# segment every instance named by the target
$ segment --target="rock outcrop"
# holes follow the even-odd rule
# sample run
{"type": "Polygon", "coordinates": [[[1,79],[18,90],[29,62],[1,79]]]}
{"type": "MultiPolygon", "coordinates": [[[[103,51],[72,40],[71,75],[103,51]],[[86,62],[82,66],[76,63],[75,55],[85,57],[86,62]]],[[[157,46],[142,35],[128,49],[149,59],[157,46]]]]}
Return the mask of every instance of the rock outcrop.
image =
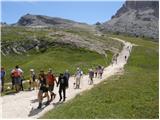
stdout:
{"type": "Polygon", "coordinates": [[[109,32],[121,33],[125,33],[136,36],[146,37],[153,38],[158,40],[159,34],[159,2],[157,1],[126,1],[123,5],[117,12],[114,16],[112,16],[111,20],[108,21],[104,23],[100,26],[100,30],[104,32],[111,31],[109,32]]]}

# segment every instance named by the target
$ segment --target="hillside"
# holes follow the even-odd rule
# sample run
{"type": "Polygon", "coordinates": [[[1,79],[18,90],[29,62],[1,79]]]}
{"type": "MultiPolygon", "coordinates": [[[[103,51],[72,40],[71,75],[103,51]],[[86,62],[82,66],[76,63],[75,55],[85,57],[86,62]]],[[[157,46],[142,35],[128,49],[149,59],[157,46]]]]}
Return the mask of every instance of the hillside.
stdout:
{"type": "Polygon", "coordinates": [[[40,118],[47,119],[87,119],[144,119],[159,119],[159,104],[158,83],[158,79],[159,81],[158,74],[159,74],[158,69],[158,63],[159,65],[158,56],[159,52],[158,51],[158,43],[144,40],[146,39],[131,37],[116,35],[110,35],[110,36],[119,38],[133,43],[138,46],[133,46],[133,51],[132,49],[131,55],[128,62],[125,66],[123,75],[119,75],[113,76],[101,83],[95,86],[95,87],[76,96],[76,98],[61,105],[55,107],[55,109],[51,110],[42,117],[40,118]]]}
{"type": "Polygon", "coordinates": [[[126,1],[123,5],[117,12],[116,14],[112,16],[111,20],[108,21],[99,26],[100,30],[104,32],[113,32],[119,34],[119,33],[128,34],[139,37],[147,37],[152,38],[156,40],[158,40],[159,36],[159,22],[158,24],[159,18],[159,2],[157,1],[126,1]]]}
{"type": "Polygon", "coordinates": [[[84,71],[84,73],[87,73],[89,68],[93,68],[98,65],[106,66],[110,63],[112,55],[119,52],[122,49],[123,45],[122,43],[114,40],[112,40],[107,37],[100,36],[91,30],[86,29],[77,27],[78,28],[64,29],[57,29],[52,27],[38,28],[29,27],[21,26],[3,26],[2,29],[2,44],[1,42],[2,66],[6,67],[7,73],[7,77],[6,82],[10,82],[10,78],[9,74],[16,64],[19,64],[24,71],[25,79],[29,79],[29,69],[34,68],[38,73],[40,69],[44,69],[46,72],[50,67],[52,67],[57,76],[60,72],[64,72],[67,68],[73,75],[77,67],[81,67],[84,71]]]}

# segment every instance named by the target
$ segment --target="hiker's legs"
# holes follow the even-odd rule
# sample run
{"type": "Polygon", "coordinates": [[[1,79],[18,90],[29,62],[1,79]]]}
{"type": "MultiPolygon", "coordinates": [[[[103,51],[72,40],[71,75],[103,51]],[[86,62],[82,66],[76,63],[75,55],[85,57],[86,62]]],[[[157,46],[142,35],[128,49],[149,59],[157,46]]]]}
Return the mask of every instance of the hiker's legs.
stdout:
{"type": "Polygon", "coordinates": [[[78,81],[77,85],[78,83],[78,90],[80,87],[80,79],[82,78],[79,78],[78,81]]]}
{"type": "Polygon", "coordinates": [[[60,97],[59,101],[61,101],[62,97],[62,93],[61,95],[62,91],[62,88],[60,86],[59,91],[59,97],[60,97]]]}
{"type": "Polygon", "coordinates": [[[78,81],[79,83],[79,78],[77,76],[76,81],[76,87],[77,89],[79,84],[78,81]]]}
{"type": "Polygon", "coordinates": [[[47,97],[47,101],[49,101],[49,96],[48,92],[45,92],[45,96],[47,97]]]}
{"type": "Polygon", "coordinates": [[[21,84],[20,78],[16,77],[18,78],[14,78],[15,85],[16,91],[17,92],[19,92],[20,88],[20,84],[21,84]]]}
{"type": "Polygon", "coordinates": [[[23,80],[21,78],[21,86],[20,84],[21,87],[22,92],[24,90],[23,87],[23,80]]]}
{"type": "Polygon", "coordinates": [[[14,89],[15,83],[14,81],[14,77],[10,78],[12,79],[12,91],[14,89]]]}
{"type": "Polygon", "coordinates": [[[91,76],[91,84],[93,84],[93,78],[91,76]]]}
{"type": "Polygon", "coordinates": [[[102,72],[100,75],[100,79],[102,79],[102,72]]]}
{"type": "Polygon", "coordinates": [[[65,101],[66,95],[66,88],[64,86],[63,91],[63,101],[65,101]]]}
{"type": "Polygon", "coordinates": [[[1,92],[5,91],[4,90],[4,78],[2,78],[1,83],[2,81],[1,86],[1,92]]]}
{"type": "Polygon", "coordinates": [[[43,91],[40,90],[38,93],[38,99],[39,103],[42,103],[43,97],[43,91]]]}
{"type": "Polygon", "coordinates": [[[38,100],[39,102],[38,109],[41,108],[42,104],[43,96],[43,91],[41,90],[39,90],[38,95],[38,100]]]}

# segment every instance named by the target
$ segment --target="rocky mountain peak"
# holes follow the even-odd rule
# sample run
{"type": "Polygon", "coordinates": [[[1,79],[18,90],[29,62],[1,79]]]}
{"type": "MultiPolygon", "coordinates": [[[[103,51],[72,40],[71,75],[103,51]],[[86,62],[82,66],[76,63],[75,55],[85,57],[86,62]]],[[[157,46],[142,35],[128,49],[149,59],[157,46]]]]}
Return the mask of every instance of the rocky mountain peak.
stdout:
{"type": "Polygon", "coordinates": [[[158,23],[159,19],[159,2],[157,1],[129,1],[127,0],[123,5],[117,12],[116,14],[112,16],[111,20],[110,20],[106,22],[101,25],[101,31],[105,31],[103,32],[109,31],[117,33],[121,33],[128,34],[136,36],[147,37],[155,39],[157,39],[158,41],[159,31],[158,23]]]}
{"type": "Polygon", "coordinates": [[[41,15],[37,15],[27,14],[23,16],[18,20],[17,25],[22,26],[52,26],[62,24],[72,24],[76,23],[76,22],[69,20],[56,17],[52,17],[41,15]]]}
{"type": "Polygon", "coordinates": [[[123,14],[126,12],[128,12],[130,10],[136,10],[137,12],[142,11],[149,10],[147,9],[152,9],[153,11],[153,15],[158,18],[159,16],[159,5],[158,1],[129,1],[127,0],[123,5],[112,18],[121,16],[123,14]]]}

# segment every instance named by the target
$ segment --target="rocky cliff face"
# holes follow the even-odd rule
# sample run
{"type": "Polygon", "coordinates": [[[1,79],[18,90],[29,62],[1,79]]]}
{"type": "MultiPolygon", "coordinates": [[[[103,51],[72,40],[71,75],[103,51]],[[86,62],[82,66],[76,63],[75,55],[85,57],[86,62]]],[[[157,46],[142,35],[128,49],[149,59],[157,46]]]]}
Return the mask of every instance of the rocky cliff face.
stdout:
{"type": "Polygon", "coordinates": [[[15,25],[16,26],[20,26],[35,27],[53,27],[64,28],[68,28],[78,25],[87,25],[82,23],[81,23],[66,19],[59,18],[57,17],[52,17],[41,15],[37,15],[27,14],[23,16],[22,16],[15,25]]]}
{"type": "Polygon", "coordinates": [[[127,33],[136,36],[148,37],[156,39],[158,39],[159,29],[158,25],[159,17],[159,5],[158,1],[126,1],[123,5],[117,12],[114,16],[112,16],[111,20],[108,21],[104,23],[100,26],[101,30],[105,32],[108,31],[119,33],[127,33]]]}

